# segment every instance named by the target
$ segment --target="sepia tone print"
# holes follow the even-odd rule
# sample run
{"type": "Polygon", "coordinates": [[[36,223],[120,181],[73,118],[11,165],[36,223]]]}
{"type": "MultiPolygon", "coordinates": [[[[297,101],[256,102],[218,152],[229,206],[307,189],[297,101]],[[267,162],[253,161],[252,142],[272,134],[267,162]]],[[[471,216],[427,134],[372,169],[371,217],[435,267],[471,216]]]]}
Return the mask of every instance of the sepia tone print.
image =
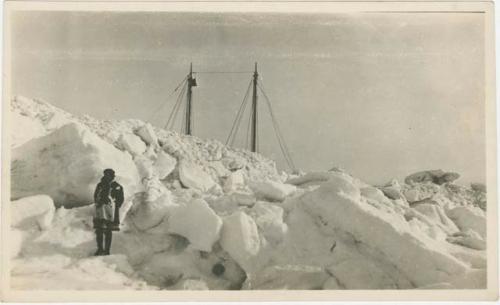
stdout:
{"type": "Polygon", "coordinates": [[[496,202],[489,201],[492,174],[488,172],[488,116],[486,14],[480,11],[357,11],[353,12],[137,11],[28,10],[9,11],[9,94],[4,101],[4,111],[9,113],[6,135],[9,153],[9,194],[3,206],[8,205],[8,286],[12,291],[127,290],[137,291],[322,290],[447,291],[490,291],[490,268],[496,266],[496,254],[490,262],[490,237],[496,202]]]}

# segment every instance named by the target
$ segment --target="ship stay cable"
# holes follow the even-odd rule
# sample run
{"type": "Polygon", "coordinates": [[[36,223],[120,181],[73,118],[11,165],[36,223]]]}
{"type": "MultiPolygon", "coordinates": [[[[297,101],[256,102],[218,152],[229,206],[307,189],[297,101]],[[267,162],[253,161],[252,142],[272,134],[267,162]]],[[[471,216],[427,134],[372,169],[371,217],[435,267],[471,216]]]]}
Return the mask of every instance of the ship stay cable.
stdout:
{"type": "Polygon", "coordinates": [[[235,121],[234,121],[228,137],[225,144],[227,145],[230,144],[233,146],[236,136],[237,132],[238,132],[240,123],[246,108],[246,106],[248,103],[248,99],[252,81],[250,81],[244,97],[236,116],[235,121]]]}
{"type": "Polygon", "coordinates": [[[245,143],[245,147],[249,147],[249,143],[251,142],[251,127],[253,118],[253,114],[251,111],[247,126],[246,133],[245,143]]]}
{"type": "Polygon", "coordinates": [[[167,122],[165,126],[165,129],[171,129],[173,126],[178,113],[183,100],[184,99],[182,99],[186,91],[187,87],[187,76],[186,78],[183,83],[184,83],[182,89],[179,94],[172,110],[170,114],[167,122]]]}
{"type": "MultiPolygon", "coordinates": [[[[181,124],[180,126],[181,130],[181,134],[186,134],[186,118],[185,116],[181,116],[181,124]]],[[[184,111],[185,113],[187,106],[185,103],[182,108],[184,109],[183,113],[184,111]]],[[[175,119],[174,117],[174,121],[175,123],[175,119]]],[[[172,127],[173,129],[173,126],[172,127]]]]}
{"type": "Polygon", "coordinates": [[[191,73],[196,74],[246,74],[253,73],[253,71],[194,71],[191,73]]]}
{"type": "Polygon", "coordinates": [[[277,120],[275,116],[269,99],[263,87],[262,83],[261,81],[258,85],[258,86],[265,99],[267,106],[268,106],[276,136],[278,140],[279,145],[282,152],[288,165],[292,170],[296,170],[296,168],[292,158],[291,157],[290,152],[282,134],[277,120]]]}
{"type": "Polygon", "coordinates": [[[160,112],[167,103],[169,100],[180,87],[183,86],[184,83],[187,79],[187,75],[175,88],[166,98],[164,103],[161,104],[150,116],[148,120],[149,121],[151,122],[160,112]]]}
{"type": "Polygon", "coordinates": [[[167,122],[165,125],[165,129],[172,129],[179,110],[182,102],[182,97],[184,94],[186,90],[187,84],[187,80],[186,82],[182,88],[172,110],[170,114],[167,122]]]}

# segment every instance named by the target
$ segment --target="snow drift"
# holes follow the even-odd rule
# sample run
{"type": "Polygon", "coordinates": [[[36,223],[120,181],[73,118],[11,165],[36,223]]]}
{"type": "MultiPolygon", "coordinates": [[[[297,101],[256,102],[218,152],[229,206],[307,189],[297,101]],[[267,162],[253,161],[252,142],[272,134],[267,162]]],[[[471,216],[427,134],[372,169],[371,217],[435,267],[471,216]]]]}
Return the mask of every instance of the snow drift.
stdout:
{"type": "Polygon", "coordinates": [[[57,205],[72,206],[78,206],[93,203],[93,191],[95,187],[95,183],[102,175],[103,170],[107,168],[114,168],[118,178],[129,194],[134,192],[139,181],[139,176],[130,156],[105,142],[85,127],[76,123],[69,123],[49,134],[30,141],[13,149],[12,153],[11,176],[12,181],[11,198],[18,198],[38,194],[46,194],[52,197],[57,205]]]}
{"type": "Polygon", "coordinates": [[[402,182],[394,180],[384,186],[372,186],[337,168],[327,171],[291,175],[277,170],[274,162],[258,154],[227,147],[216,141],[199,139],[156,128],[138,120],[100,121],[88,116],[75,116],[40,101],[17,97],[12,100],[13,125],[23,126],[23,131],[12,134],[11,234],[14,240],[11,247],[13,287],[19,289],[391,289],[486,288],[486,190],[483,185],[474,184],[469,188],[454,184],[459,174],[437,170],[424,171],[410,175],[402,182]],[[92,229],[93,193],[104,168],[114,168],[117,179],[124,187],[127,199],[121,209],[122,230],[115,234],[110,256],[91,257],[96,248],[92,229]]]}

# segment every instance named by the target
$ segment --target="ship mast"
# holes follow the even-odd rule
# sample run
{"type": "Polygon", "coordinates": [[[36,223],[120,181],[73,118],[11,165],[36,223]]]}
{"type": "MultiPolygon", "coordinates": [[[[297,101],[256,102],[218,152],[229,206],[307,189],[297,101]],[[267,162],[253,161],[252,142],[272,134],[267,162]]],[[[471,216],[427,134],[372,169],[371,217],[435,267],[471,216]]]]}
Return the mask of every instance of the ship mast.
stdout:
{"type": "Polygon", "coordinates": [[[187,80],[187,93],[186,97],[187,101],[186,105],[185,122],[185,132],[188,136],[192,134],[192,88],[197,86],[196,80],[193,76],[193,72],[192,63],[190,65],[190,69],[187,80]]]}
{"type": "Polygon", "coordinates": [[[257,115],[258,113],[257,104],[258,98],[257,94],[258,78],[257,63],[255,63],[255,68],[253,76],[253,84],[252,105],[252,111],[251,118],[252,122],[251,129],[251,151],[253,152],[257,152],[257,125],[258,119],[257,115]]]}

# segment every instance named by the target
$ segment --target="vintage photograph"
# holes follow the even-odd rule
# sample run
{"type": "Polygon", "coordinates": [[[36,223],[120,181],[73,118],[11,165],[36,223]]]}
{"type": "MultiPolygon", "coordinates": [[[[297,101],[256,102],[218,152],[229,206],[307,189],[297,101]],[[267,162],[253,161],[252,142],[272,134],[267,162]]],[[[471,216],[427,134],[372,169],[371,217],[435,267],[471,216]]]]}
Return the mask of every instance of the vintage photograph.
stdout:
{"type": "Polygon", "coordinates": [[[489,136],[488,107],[495,107],[488,90],[488,22],[485,9],[312,11],[186,9],[144,10],[94,9],[89,8],[43,9],[7,9],[6,43],[7,89],[3,104],[3,146],[8,156],[2,203],[8,267],[5,271],[10,291],[131,291],[324,290],[453,291],[467,290],[491,292],[497,265],[496,225],[495,185],[496,151],[487,151],[497,140],[489,136]]]}

